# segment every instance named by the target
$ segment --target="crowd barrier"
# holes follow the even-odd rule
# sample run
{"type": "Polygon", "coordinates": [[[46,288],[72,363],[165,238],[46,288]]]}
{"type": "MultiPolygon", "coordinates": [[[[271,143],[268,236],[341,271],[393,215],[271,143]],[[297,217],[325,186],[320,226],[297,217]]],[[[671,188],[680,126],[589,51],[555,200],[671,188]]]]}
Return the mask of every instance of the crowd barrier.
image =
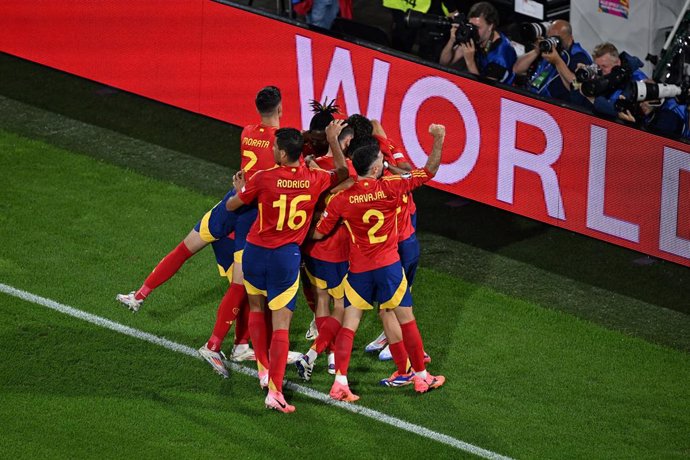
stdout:
{"type": "Polygon", "coordinates": [[[405,59],[382,50],[316,33],[301,25],[212,0],[148,0],[144,3],[109,0],[4,0],[0,5],[0,51],[240,126],[257,120],[252,98],[260,88],[271,83],[280,87],[284,97],[284,126],[307,127],[310,116],[309,99],[336,98],[345,113],[360,113],[381,121],[389,136],[403,145],[415,165],[423,166],[432,141],[426,130],[431,121],[448,126],[443,163],[432,185],[442,190],[663,259],[690,266],[690,146],[606,120],[405,59]]]}

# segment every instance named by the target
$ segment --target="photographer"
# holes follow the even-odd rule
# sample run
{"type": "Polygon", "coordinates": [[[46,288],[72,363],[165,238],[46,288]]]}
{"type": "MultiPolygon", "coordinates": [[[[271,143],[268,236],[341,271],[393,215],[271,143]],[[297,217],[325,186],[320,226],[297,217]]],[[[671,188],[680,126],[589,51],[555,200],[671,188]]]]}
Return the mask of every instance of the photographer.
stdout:
{"type": "MultiPolygon", "coordinates": [[[[686,94],[682,95],[683,103],[675,97],[663,97],[659,99],[643,100],[635,103],[635,90],[632,94],[633,98],[630,104],[624,103],[626,97],[621,95],[617,107],[620,118],[648,131],[660,135],[668,137],[688,137],[688,114],[686,102],[687,96],[687,89],[683,89],[686,94]]],[[[651,80],[644,81],[648,87],[657,87],[662,86],[651,80]]],[[[658,92],[654,97],[662,95],[658,92]]]]}
{"type": "Polygon", "coordinates": [[[596,46],[593,54],[594,62],[601,71],[601,76],[582,83],[578,91],[571,91],[571,98],[574,102],[589,108],[599,114],[625,119],[616,108],[616,101],[622,96],[627,99],[631,98],[628,90],[630,83],[644,80],[648,77],[640,70],[643,65],[641,60],[624,52],[620,53],[614,45],[607,42],[596,46]]]}
{"type": "Polygon", "coordinates": [[[526,74],[531,68],[535,69],[528,75],[526,85],[530,92],[565,101],[570,101],[570,85],[575,79],[575,71],[579,65],[592,65],[592,59],[587,51],[574,41],[571,25],[567,21],[561,20],[555,20],[549,27],[546,34],[547,39],[540,37],[535,44],[534,49],[520,56],[513,67],[513,72],[517,75],[526,74]]]}
{"type": "Polygon", "coordinates": [[[473,5],[468,14],[468,24],[452,24],[450,38],[443,50],[439,61],[441,65],[446,65],[465,70],[473,74],[493,79],[506,84],[512,83],[513,77],[512,69],[517,57],[515,51],[507,37],[496,30],[499,20],[498,12],[489,2],[480,2],[473,5]]]}

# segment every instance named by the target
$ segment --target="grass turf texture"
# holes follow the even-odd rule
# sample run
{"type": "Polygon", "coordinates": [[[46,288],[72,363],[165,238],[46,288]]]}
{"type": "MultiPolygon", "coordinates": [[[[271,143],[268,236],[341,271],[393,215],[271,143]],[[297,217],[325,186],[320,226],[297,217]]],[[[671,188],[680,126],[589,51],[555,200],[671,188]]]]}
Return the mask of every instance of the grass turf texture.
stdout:
{"type": "MultiPolygon", "coordinates": [[[[352,387],[362,397],[361,404],[497,452],[517,457],[687,456],[690,433],[690,359],[686,353],[652,344],[440,272],[422,268],[415,289],[418,319],[427,335],[426,348],[434,359],[430,370],[444,372],[449,382],[443,389],[418,398],[410,388],[388,389],[376,386],[376,379],[392,372],[392,367],[358,351],[380,328],[372,314],[361,327],[351,368],[352,387]]],[[[221,382],[206,364],[0,294],[3,364],[3,436],[13,452],[56,456],[159,452],[169,455],[207,456],[227,452],[250,456],[284,455],[321,456],[312,446],[343,446],[342,456],[394,457],[397,450],[445,457],[458,454],[452,449],[293,394],[299,412],[286,423],[283,416],[265,411],[255,380],[240,374],[221,382]]],[[[0,249],[0,281],[190,346],[198,346],[207,338],[224,285],[216,272],[210,250],[193,258],[171,282],[155,292],[137,316],[115,305],[113,294],[137,286],[153,265],[216,199],[48,145],[4,132],[0,136],[0,167],[5,173],[0,240],[11,242],[0,249]]],[[[296,315],[291,340],[295,349],[307,347],[302,335],[311,316],[302,303],[296,315]]],[[[326,392],[333,378],[325,374],[323,359],[312,386],[326,392]]],[[[288,369],[287,378],[296,378],[294,370],[288,369]]]]}
{"type": "MultiPolygon", "coordinates": [[[[351,379],[364,404],[503,454],[519,457],[582,457],[586,456],[687,457],[690,453],[688,413],[688,355],[631,337],[690,351],[687,269],[663,261],[641,266],[630,263],[641,255],[473,203],[458,207],[446,206],[451,196],[428,189],[415,193],[420,209],[422,265],[415,288],[419,317],[433,361],[431,370],[440,370],[450,379],[446,388],[422,398],[373,386],[373,382],[392,368],[356,351],[351,379]]],[[[4,133],[0,157],[3,180],[0,204],[0,241],[11,241],[0,250],[0,281],[196,347],[207,338],[224,285],[217,275],[210,252],[194,257],[172,281],[156,292],[137,317],[117,309],[111,300],[113,293],[137,287],[155,263],[184,236],[196,219],[226,191],[231,171],[227,162],[237,163],[237,129],[232,127],[0,54],[0,93],[31,105],[0,97],[0,129],[45,142],[35,142],[4,133]]],[[[162,391],[155,383],[161,373],[180,383],[187,377],[213,386],[233,408],[240,401],[270,419],[251,378],[234,374],[229,382],[220,382],[205,364],[177,355],[171,365],[159,364],[170,352],[123,337],[126,346],[109,349],[106,355],[84,331],[96,328],[0,294],[4,356],[1,381],[13,382],[1,395],[14,402],[4,412],[12,416],[31,404],[25,397],[35,398],[36,405],[58,413],[39,402],[43,395],[61,391],[37,386],[51,375],[75,371],[75,376],[63,385],[70,396],[89,373],[80,374],[80,363],[123,360],[128,380],[159,367],[149,395],[162,391]],[[68,323],[75,346],[67,351],[44,339],[55,321],[68,323]],[[22,333],[30,309],[38,324],[22,333]],[[132,358],[139,348],[152,348],[150,358],[132,358]],[[27,359],[45,369],[25,371],[27,359]],[[127,367],[141,360],[146,370],[127,367]]],[[[36,424],[1,415],[12,449],[30,452],[41,442],[27,441],[34,432],[45,433],[40,421],[56,422],[35,409],[36,424]]],[[[106,436],[105,449],[137,439],[130,426],[158,435],[157,428],[135,422],[148,414],[133,414],[131,420],[118,420],[121,436],[106,436]]],[[[337,425],[340,416],[353,417],[357,425],[386,435],[388,428],[324,405],[320,423],[337,425]]],[[[397,457],[393,450],[379,438],[358,450],[365,457],[397,457]]],[[[292,337],[293,349],[306,346],[302,336],[310,315],[301,303],[292,337]]],[[[60,427],[56,446],[43,445],[54,456],[68,456],[75,443],[60,427]]],[[[358,350],[379,332],[376,320],[369,314],[356,341],[358,350]]],[[[331,430],[328,439],[317,438],[313,445],[353,444],[359,433],[338,436],[331,430]]],[[[175,446],[205,438],[174,430],[161,436],[175,446]]],[[[90,421],[83,404],[72,411],[79,431],[88,431],[90,421]]],[[[325,374],[322,359],[313,386],[325,392],[333,379],[325,374]]],[[[300,417],[319,404],[294,395],[300,417]]],[[[296,436],[312,433],[314,425],[293,420],[296,436]]],[[[401,438],[431,449],[436,444],[404,433],[401,438]]],[[[101,391],[88,387],[88,396],[111,394],[109,381],[101,391]]],[[[232,410],[222,416],[224,426],[239,420],[232,410]]],[[[243,451],[240,456],[267,456],[269,451],[243,451]]],[[[307,445],[281,439],[276,448],[307,445]]],[[[458,456],[442,446],[431,455],[458,456]]],[[[96,379],[107,381],[112,370],[96,379]]],[[[102,331],[109,342],[115,333],[102,331]]]]}

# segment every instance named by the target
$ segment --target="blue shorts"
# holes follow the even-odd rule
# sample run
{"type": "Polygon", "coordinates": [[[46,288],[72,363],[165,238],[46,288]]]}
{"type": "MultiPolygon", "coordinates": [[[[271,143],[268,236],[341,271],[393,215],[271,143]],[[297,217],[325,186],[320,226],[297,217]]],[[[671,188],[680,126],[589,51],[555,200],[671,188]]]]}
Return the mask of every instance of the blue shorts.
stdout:
{"type": "Polygon", "coordinates": [[[402,266],[410,288],[411,288],[413,284],[420,255],[420,248],[418,240],[416,238],[416,234],[412,234],[410,237],[398,244],[398,252],[402,266]]]}
{"type": "Polygon", "coordinates": [[[271,310],[278,310],[284,307],[294,311],[296,304],[296,297],[299,286],[299,273],[301,258],[299,247],[293,243],[271,249],[260,247],[247,242],[244,249],[242,264],[243,264],[244,284],[249,295],[264,295],[267,299],[268,305],[271,310]]]}
{"type": "Polygon", "coordinates": [[[238,216],[236,212],[227,211],[226,206],[226,201],[236,194],[234,189],[226,193],[225,197],[203,216],[201,220],[195,225],[194,229],[199,233],[202,240],[208,243],[211,243],[229,235],[235,228],[238,221],[238,216]]]}
{"type": "Polygon", "coordinates": [[[413,228],[414,226],[415,232],[417,229],[417,214],[416,212],[413,214],[411,214],[411,221],[413,228]]]}
{"type": "Polygon", "coordinates": [[[252,226],[258,215],[258,209],[256,205],[251,205],[249,206],[242,206],[243,212],[238,216],[235,228],[235,236],[234,259],[236,263],[242,263],[243,256],[242,256],[246,243],[246,238],[252,226]]]}
{"type": "Polygon", "coordinates": [[[332,297],[339,299],[344,297],[343,279],[347,273],[349,266],[348,262],[339,262],[337,263],[324,261],[307,256],[305,256],[305,270],[311,284],[322,290],[327,290],[332,297]]]}
{"type": "Polygon", "coordinates": [[[374,302],[379,302],[379,309],[391,309],[400,306],[412,306],[412,299],[402,266],[399,261],[388,266],[365,272],[357,273],[349,272],[343,281],[346,297],[350,304],[359,309],[366,310],[373,309],[374,302]]]}
{"type": "Polygon", "coordinates": [[[232,267],[234,260],[234,239],[227,236],[221,238],[218,240],[211,243],[212,248],[218,265],[219,273],[221,277],[227,277],[229,282],[232,282],[232,267]]]}

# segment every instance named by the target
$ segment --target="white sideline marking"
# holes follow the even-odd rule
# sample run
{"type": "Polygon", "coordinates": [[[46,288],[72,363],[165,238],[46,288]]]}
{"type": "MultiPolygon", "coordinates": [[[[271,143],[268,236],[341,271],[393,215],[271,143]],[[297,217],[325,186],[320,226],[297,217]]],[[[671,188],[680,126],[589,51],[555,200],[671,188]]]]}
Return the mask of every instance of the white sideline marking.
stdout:
{"type": "MultiPolygon", "coordinates": [[[[481,448],[457,439],[362,406],[333,400],[327,395],[307,387],[288,381],[285,387],[319,401],[375,420],[412,433],[419,435],[484,458],[490,459],[513,460],[510,458],[481,448]]],[[[202,359],[194,348],[171,341],[80,310],[28,292],[0,283],[0,292],[49,308],[68,315],[129,336],[137,338],[198,359],[202,359]]],[[[227,363],[232,370],[254,377],[258,377],[257,371],[234,363],[227,363]]]]}

